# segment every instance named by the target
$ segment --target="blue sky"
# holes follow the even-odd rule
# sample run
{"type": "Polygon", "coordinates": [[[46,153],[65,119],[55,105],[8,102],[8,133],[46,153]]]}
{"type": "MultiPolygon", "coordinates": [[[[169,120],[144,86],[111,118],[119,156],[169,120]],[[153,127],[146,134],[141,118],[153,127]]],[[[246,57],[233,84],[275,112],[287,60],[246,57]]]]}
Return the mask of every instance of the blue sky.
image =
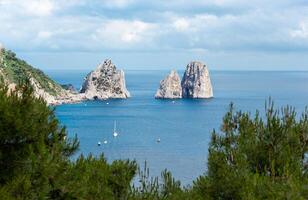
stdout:
{"type": "Polygon", "coordinates": [[[6,48],[14,50],[18,55],[37,67],[43,69],[92,69],[100,62],[106,58],[111,58],[116,65],[125,69],[183,69],[188,62],[194,60],[200,60],[208,64],[209,68],[215,70],[308,70],[308,0],[214,0],[210,1],[205,0],[102,0],[0,0],[0,41],[6,48]]]}

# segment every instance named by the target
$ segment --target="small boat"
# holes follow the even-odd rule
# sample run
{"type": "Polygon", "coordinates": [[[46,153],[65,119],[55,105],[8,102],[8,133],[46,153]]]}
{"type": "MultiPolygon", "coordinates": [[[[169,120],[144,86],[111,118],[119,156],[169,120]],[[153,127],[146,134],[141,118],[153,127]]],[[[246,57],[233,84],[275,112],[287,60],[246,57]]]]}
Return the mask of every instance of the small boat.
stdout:
{"type": "Polygon", "coordinates": [[[109,142],[106,140],[105,139],[104,144],[107,144],[109,142]]]}
{"type": "Polygon", "coordinates": [[[99,147],[101,144],[100,140],[97,144],[99,147]]]}
{"type": "Polygon", "coordinates": [[[105,103],[108,105],[109,105],[109,102],[105,103]]]}
{"type": "Polygon", "coordinates": [[[114,121],[114,126],[113,133],[113,137],[117,137],[118,135],[118,134],[116,130],[116,121],[114,121]]]}
{"type": "Polygon", "coordinates": [[[160,143],[161,139],[159,137],[157,140],[157,143],[160,143]]]}

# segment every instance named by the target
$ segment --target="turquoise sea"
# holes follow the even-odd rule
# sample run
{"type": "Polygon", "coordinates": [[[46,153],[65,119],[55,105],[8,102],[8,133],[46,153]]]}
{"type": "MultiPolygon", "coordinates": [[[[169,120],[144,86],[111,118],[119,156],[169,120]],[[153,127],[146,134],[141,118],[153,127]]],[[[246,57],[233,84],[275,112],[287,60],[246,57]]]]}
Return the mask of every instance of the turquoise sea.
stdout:
{"type": "MultiPolygon", "coordinates": [[[[125,100],[91,101],[70,105],[61,105],[56,107],[56,114],[62,124],[66,126],[70,136],[77,134],[80,141],[80,149],[78,153],[99,155],[103,152],[109,161],[116,159],[135,159],[142,167],[146,160],[152,176],[160,175],[161,171],[165,169],[171,170],[174,176],[185,184],[191,184],[194,179],[206,171],[206,165],[208,144],[213,129],[219,130],[223,115],[227,111],[230,101],[234,103],[237,109],[253,112],[257,109],[264,111],[265,101],[270,97],[274,100],[277,106],[288,105],[295,106],[298,112],[303,111],[308,103],[308,72],[290,71],[286,72],[272,71],[211,71],[211,76],[214,93],[214,99],[202,100],[198,99],[192,100],[185,99],[173,101],[169,100],[157,100],[153,98],[160,81],[169,71],[126,71],[126,80],[127,88],[131,92],[132,98],[125,100]],[[112,134],[114,121],[117,121],[118,138],[113,138],[112,134]],[[98,147],[97,142],[108,140],[108,143],[98,147]],[[156,143],[159,137],[161,143],[156,143]]],[[[78,89],[88,71],[71,71],[47,71],[48,75],[60,83],[71,83],[78,89]]]]}

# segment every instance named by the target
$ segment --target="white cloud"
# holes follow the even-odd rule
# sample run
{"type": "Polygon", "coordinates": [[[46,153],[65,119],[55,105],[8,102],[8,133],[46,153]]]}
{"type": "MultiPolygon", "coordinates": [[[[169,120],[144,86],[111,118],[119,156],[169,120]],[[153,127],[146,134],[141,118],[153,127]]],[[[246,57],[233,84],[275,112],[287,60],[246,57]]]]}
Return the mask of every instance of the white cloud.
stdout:
{"type": "Polygon", "coordinates": [[[50,16],[55,15],[57,11],[61,11],[78,6],[85,6],[87,2],[87,0],[53,0],[0,0],[0,8],[1,14],[5,14],[9,15],[13,17],[46,17],[50,16]]]}
{"type": "Polygon", "coordinates": [[[145,46],[150,43],[155,35],[156,29],[156,24],[147,23],[139,20],[128,21],[130,20],[110,20],[103,23],[96,31],[91,37],[101,44],[106,47],[117,48],[122,49],[120,48],[131,46],[135,46],[139,44],[145,46]]]}
{"type": "Polygon", "coordinates": [[[173,24],[173,25],[177,31],[187,31],[190,27],[190,23],[187,19],[183,18],[179,18],[181,19],[176,19],[173,24]]]}
{"type": "Polygon", "coordinates": [[[52,32],[43,30],[39,31],[37,35],[38,39],[48,39],[52,36],[52,32]]]}
{"type": "Polygon", "coordinates": [[[109,8],[124,8],[128,6],[129,5],[133,4],[136,1],[134,0],[105,0],[103,1],[103,5],[104,5],[109,8]]]}
{"type": "Polygon", "coordinates": [[[30,16],[36,16],[40,17],[47,16],[51,15],[56,8],[56,2],[53,0],[4,0],[0,0],[0,9],[4,11],[5,14],[7,12],[17,17],[18,15],[25,16],[25,15],[30,16]]]}
{"type": "Polygon", "coordinates": [[[290,33],[290,35],[294,38],[301,38],[308,39],[308,22],[302,22],[299,24],[299,28],[295,30],[292,30],[290,33]]]}
{"type": "MultiPolygon", "coordinates": [[[[307,48],[308,28],[307,22],[303,19],[307,18],[308,7],[302,6],[283,7],[272,2],[261,8],[257,0],[251,0],[254,2],[249,7],[239,11],[228,12],[236,7],[243,8],[249,3],[243,0],[226,0],[204,1],[193,0],[189,1],[181,0],[174,0],[166,1],[160,0],[148,2],[137,0],[68,0],[64,1],[54,0],[0,0],[0,39],[6,46],[26,50],[38,49],[47,51],[51,49],[78,50],[82,51],[107,49],[118,50],[126,49],[135,51],[165,49],[202,49],[223,51],[232,49],[257,50],[263,50],[285,48],[291,47],[295,50],[297,44],[307,48]],[[293,26],[302,21],[295,30],[293,26]]],[[[284,5],[292,4],[297,1],[282,0],[284,5]]]]}
{"type": "Polygon", "coordinates": [[[22,3],[23,7],[28,11],[26,12],[33,14],[33,15],[42,16],[46,16],[50,15],[55,8],[54,3],[53,1],[49,0],[28,0],[26,1],[22,1],[22,3]]]}

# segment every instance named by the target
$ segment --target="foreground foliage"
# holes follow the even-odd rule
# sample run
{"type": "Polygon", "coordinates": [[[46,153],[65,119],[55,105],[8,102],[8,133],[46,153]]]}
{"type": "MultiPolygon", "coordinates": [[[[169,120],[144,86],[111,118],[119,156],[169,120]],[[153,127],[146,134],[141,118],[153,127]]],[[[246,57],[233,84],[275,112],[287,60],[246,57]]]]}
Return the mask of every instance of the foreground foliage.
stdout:
{"type": "Polygon", "coordinates": [[[123,199],[128,196],[130,189],[130,183],[136,173],[137,167],[135,162],[125,161],[116,161],[109,165],[104,157],[95,158],[91,156],[85,158],[81,156],[73,163],[69,158],[77,151],[79,143],[76,138],[70,139],[66,139],[66,133],[65,128],[60,126],[58,121],[55,117],[54,110],[47,107],[45,102],[41,99],[36,99],[30,86],[28,84],[19,87],[13,92],[8,95],[8,88],[0,86],[0,195],[1,199],[107,199],[123,199]]]}
{"type": "Polygon", "coordinates": [[[65,128],[60,126],[54,114],[54,110],[48,107],[42,99],[36,99],[29,84],[24,84],[8,95],[8,88],[0,85],[0,199],[120,199],[148,199],[152,200],[169,199],[287,199],[308,199],[308,170],[307,166],[308,136],[308,113],[307,109],[299,118],[291,106],[277,111],[271,101],[267,106],[263,118],[257,111],[255,115],[235,111],[232,104],[224,118],[220,133],[213,131],[209,150],[207,171],[189,186],[183,187],[180,182],[174,179],[169,171],[163,171],[160,178],[151,178],[146,164],[143,170],[139,170],[135,161],[121,160],[108,163],[103,155],[96,157],[91,156],[86,157],[82,155],[73,162],[70,158],[77,150],[79,144],[77,138],[66,139],[67,134],[65,128]]]}
{"type": "Polygon", "coordinates": [[[209,199],[307,199],[308,195],[308,170],[307,166],[308,138],[308,113],[307,109],[297,121],[297,115],[294,109],[288,106],[279,110],[274,109],[274,104],[270,101],[266,107],[265,117],[261,117],[258,111],[252,118],[249,113],[235,112],[232,103],[229,112],[225,115],[221,129],[223,133],[218,135],[214,130],[212,136],[211,143],[209,148],[208,171],[205,176],[201,176],[195,183],[195,189],[200,193],[204,192],[203,196],[208,196],[209,199]]]}

